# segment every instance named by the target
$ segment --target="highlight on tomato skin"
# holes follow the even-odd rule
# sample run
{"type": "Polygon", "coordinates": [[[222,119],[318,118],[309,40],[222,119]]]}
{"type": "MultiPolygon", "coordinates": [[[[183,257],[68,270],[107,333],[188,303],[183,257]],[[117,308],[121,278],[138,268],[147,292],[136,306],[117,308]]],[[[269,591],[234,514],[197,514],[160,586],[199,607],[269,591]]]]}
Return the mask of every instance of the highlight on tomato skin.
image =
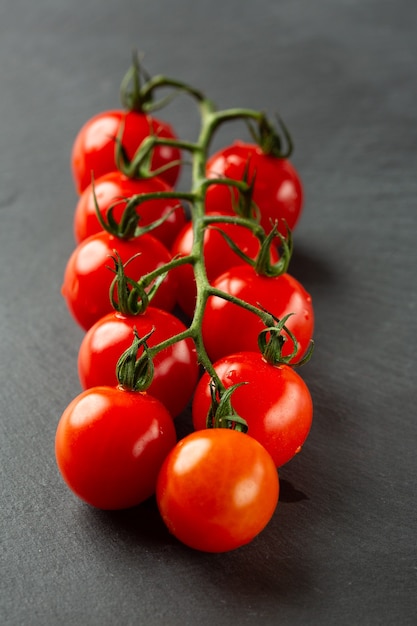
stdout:
{"type": "Polygon", "coordinates": [[[230,429],[215,428],[192,433],[183,439],[170,451],[161,468],[158,478],[156,491],[157,505],[168,530],[180,541],[189,547],[201,551],[219,553],[236,549],[252,541],[267,525],[271,519],[278,503],[279,489],[278,473],[271,457],[264,447],[247,434],[230,429]]]}
{"type": "MultiPolygon", "coordinates": [[[[240,417],[246,421],[249,434],[266,448],[278,468],[287,463],[300,451],[310,433],[313,417],[313,402],[307,385],[298,373],[291,367],[284,364],[272,365],[267,363],[260,352],[241,352],[221,358],[213,366],[220,380],[226,389],[234,385],[239,385],[234,391],[231,398],[233,408],[240,417]]],[[[192,409],[193,426],[197,431],[207,427],[207,417],[211,403],[210,376],[206,372],[199,381],[193,398],[192,409]]]]}
{"type": "Polygon", "coordinates": [[[55,440],[55,452],[57,465],[63,479],[74,494],[93,507],[109,510],[129,508],[139,504],[154,494],[159,470],[166,456],[176,443],[175,427],[168,411],[160,402],[148,394],[103,386],[86,390],[73,399],[64,411],[58,423],[55,440]]]}
{"type": "MultiPolygon", "coordinates": [[[[73,144],[71,155],[71,168],[76,189],[79,194],[91,183],[93,171],[95,180],[108,172],[117,170],[115,155],[117,145],[116,141],[123,125],[123,132],[121,138],[121,143],[130,161],[144,140],[151,135],[172,139],[177,138],[171,126],[166,122],[151,116],[138,112],[115,109],[96,114],[84,124],[78,133],[73,144]]],[[[167,146],[156,146],[152,154],[151,165],[151,172],[167,167],[164,171],[159,172],[159,176],[172,187],[176,184],[180,171],[180,152],[178,148],[167,146]]]]}

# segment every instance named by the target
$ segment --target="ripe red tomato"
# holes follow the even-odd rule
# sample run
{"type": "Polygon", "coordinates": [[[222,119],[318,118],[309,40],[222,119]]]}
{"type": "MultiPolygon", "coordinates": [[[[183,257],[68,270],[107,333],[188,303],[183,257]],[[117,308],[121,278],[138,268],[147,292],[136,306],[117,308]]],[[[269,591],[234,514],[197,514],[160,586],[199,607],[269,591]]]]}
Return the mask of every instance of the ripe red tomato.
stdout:
{"type": "MultiPolygon", "coordinates": [[[[259,352],[243,352],[225,357],[213,365],[225,389],[240,383],[245,383],[235,389],[231,398],[232,405],[237,414],[247,422],[249,434],[263,445],[270,454],[276,466],[279,467],[286,463],[299,452],[309,433],[312,424],[313,406],[309,390],[303,379],[288,365],[272,365],[266,362],[259,352]]],[[[206,422],[211,403],[210,376],[205,372],[198,385],[194,395],[192,411],[194,428],[198,430],[206,428],[206,422]]]]}
{"type": "MultiPolygon", "coordinates": [[[[298,345],[297,352],[291,362],[298,360],[306,353],[313,335],[314,316],[311,297],[300,283],[293,277],[286,273],[276,277],[259,276],[249,264],[234,267],[217,278],[213,283],[214,287],[256,306],[261,306],[276,317],[282,319],[285,315],[293,313],[285,325],[295,335],[298,345]]],[[[237,352],[258,350],[258,335],[266,327],[257,315],[216,296],[208,299],[202,325],[203,338],[209,355],[212,361],[216,361],[223,357],[237,352]]],[[[282,352],[284,356],[290,355],[294,347],[290,339],[285,344],[282,352]]]]}
{"type": "Polygon", "coordinates": [[[150,395],[108,387],[96,387],[83,392],[70,403],[63,413],[57,428],[55,444],[56,461],[63,478],[71,490],[80,498],[92,506],[103,509],[122,509],[137,505],[153,495],[159,470],[166,456],[176,443],[176,435],[172,418],[164,406],[150,395]]]}
{"type": "MultiPolygon", "coordinates": [[[[217,278],[222,273],[237,264],[242,262],[241,258],[235,253],[219,231],[219,229],[229,236],[240,249],[251,259],[255,259],[259,253],[260,247],[259,239],[249,229],[239,225],[225,223],[214,224],[215,228],[206,228],[204,235],[204,257],[207,276],[210,282],[217,278]]],[[[175,271],[180,288],[178,292],[178,303],[182,309],[189,317],[193,316],[197,291],[196,288],[193,269],[190,264],[178,267],[175,271]]],[[[193,226],[191,222],[184,226],[171,249],[173,256],[185,256],[191,253],[193,242],[193,226]]],[[[277,250],[271,249],[271,261],[275,263],[278,259],[277,250]]],[[[218,212],[211,212],[210,215],[215,216],[222,215],[218,212]]]]}
{"type": "MultiPolygon", "coordinates": [[[[128,178],[119,171],[111,171],[94,182],[94,192],[91,183],[86,187],[80,196],[76,208],[74,218],[74,233],[77,244],[91,235],[103,230],[97,217],[94,199],[94,193],[102,216],[106,222],[107,211],[112,205],[116,205],[113,211],[114,218],[119,223],[127,203],[127,199],[135,195],[145,193],[166,192],[171,189],[161,178],[141,179],[128,178]]],[[[171,212],[168,218],[159,226],[151,231],[152,236],[160,240],[169,249],[186,221],[184,209],[178,203],[176,199],[165,198],[148,200],[137,206],[136,212],[140,217],[139,226],[146,226],[171,212]]]]}
{"type": "MultiPolygon", "coordinates": [[[[207,177],[212,178],[225,177],[240,181],[244,179],[246,169],[249,182],[255,174],[255,180],[252,199],[259,208],[261,215],[261,224],[268,233],[271,229],[271,222],[285,220],[289,228],[293,230],[299,220],[302,209],[303,197],[303,190],[299,175],[291,162],[287,159],[264,154],[259,146],[238,141],[232,145],[222,149],[208,159],[206,169],[207,177]]],[[[206,200],[206,210],[211,211],[215,210],[233,214],[232,198],[237,199],[237,192],[226,185],[212,185],[207,189],[206,200]]],[[[286,230],[283,224],[278,230],[285,236],[286,230]]]]}
{"type": "MultiPolygon", "coordinates": [[[[134,316],[127,316],[114,312],[108,314],[96,322],[85,335],[81,343],[78,356],[78,371],[81,384],[84,389],[101,385],[113,386],[117,384],[116,365],[120,356],[132,343],[134,335],[132,330],[136,328],[139,337],[143,337],[153,329],[154,331],[147,341],[149,348],[185,330],[185,325],[172,314],[149,306],[144,313],[134,316]]],[[[153,381],[147,391],[165,405],[173,417],[179,415],[189,402],[196,385],[199,371],[195,346],[190,338],[176,343],[156,354],[153,359],[154,369],[153,381]]]]}
{"type": "MultiPolygon", "coordinates": [[[[73,145],[71,157],[71,165],[76,188],[79,194],[91,183],[91,173],[94,172],[94,178],[97,179],[106,173],[117,169],[115,159],[116,139],[119,135],[122,123],[124,127],[121,142],[129,159],[132,159],[143,140],[151,134],[162,138],[177,139],[170,125],[165,122],[145,114],[133,111],[112,110],[97,114],[85,123],[78,133],[73,145]]],[[[172,187],[178,179],[180,168],[177,162],[180,158],[180,152],[176,147],[164,146],[156,146],[152,156],[151,164],[152,172],[171,163],[175,163],[159,175],[172,187]]]]}
{"type": "Polygon", "coordinates": [[[248,543],[263,530],[272,517],[278,501],[279,485],[277,470],[270,456],[258,442],[248,435],[234,430],[217,428],[192,433],[180,441],[170,452],[163,464],[158,478],[156,491],[157,503],[162,517],[170,532],[183,543],[194,549],[209,552],[223,552],[232,550],[248,543]]]}
{"type": "MultiPolygon", "coordinates": [[[[104,315],[113,310],[109,295],[109,290],[115,274],[108,268],[113,266],[111,257],[116,249],[121,259],[124,264],[136,254],[138,255],[127,266],[126,273],[129,277],[137,281],[145,274],[157,268],[170,261],[171,255],[162,243],[150,235],[144,235],[136,239],[124,240],[114,237],[104,230],[88,238],[79,244],[70,257],[65,269],[62,293],[69,309],[75,320],[86,330],[104,315]]],[[[163,281],[152,301],[153,306],[169,311],[174,307],[176,299],[176,281],[171,271],[163,281]]]]}

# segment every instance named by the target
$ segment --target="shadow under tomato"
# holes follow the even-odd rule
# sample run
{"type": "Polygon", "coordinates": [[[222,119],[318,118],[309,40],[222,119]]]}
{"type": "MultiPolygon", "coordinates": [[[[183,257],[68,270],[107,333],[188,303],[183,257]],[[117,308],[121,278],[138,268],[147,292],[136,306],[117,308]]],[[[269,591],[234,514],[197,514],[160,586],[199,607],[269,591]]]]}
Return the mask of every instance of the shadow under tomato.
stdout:
{"type": "Polygon", "coordinates": [[[294,503],[309,499],[307,495],[300,490],[294,487],[291,482],[285,479],[280,478],[280,490],[279,501],[285,503],[294,503]]]}
{"type": "Polygon", "coordinates": [[[212,601],[229,606],[264,607],[269,604],[272,598],[283,598],[286,603],[296,606],[312,593],[312,576],[305,552],[302,554],[296,542],[291,542],[290,552],[286,541],[282,540],[279,520],[272,522],[262,533],[248,544],[232,551],[218,554],[199,552],[178,544],[181,549],[171,549],[172,556],[185,567],[192,569],[194,585],[204,589],[207,597],[212,596],[212,601]]]}
{"type": "Polygon", "coordinates": [[[99,523],[105,532],[110,532],[113,536],[117,536],[127,542],[137,546],[165,544],[175,541],[171,536],[162,520],[157,507],[155,498],[152,497],[139,505],[128,509],[112,511],[108,511],[90,508],[91,514],[99,523]]]}
{"type": "MultiPolygon", "coordinates": [[[[202,590],[214,602],[248,607],[268,605],[272,597],[278,597],[295,606],[312,593],[312,575],[305,549],[297,543],[296,531],[288,523],[286,514],[274,516],[261,534],[248,544],[230,552],[216,554],[197,551],[184,545],[169,533],[160,516],[154,496],[135,508],[118,511],[105,511],[83,506],[79,509],[83,519],[83,529],[91,535],[94,554],[99,555],[117,571],[121,562],[128,567],[136,568],[139,573],[144,562],[154,564],[158,569],[163,562],[171,573],[183,578],[186,585],[192,572],[193,586],[202,590]]],[[[281,487],[282,512],[295,508],[286,506],[284,502],[294,502],[308,498],[285,478],[281,487]]]]}

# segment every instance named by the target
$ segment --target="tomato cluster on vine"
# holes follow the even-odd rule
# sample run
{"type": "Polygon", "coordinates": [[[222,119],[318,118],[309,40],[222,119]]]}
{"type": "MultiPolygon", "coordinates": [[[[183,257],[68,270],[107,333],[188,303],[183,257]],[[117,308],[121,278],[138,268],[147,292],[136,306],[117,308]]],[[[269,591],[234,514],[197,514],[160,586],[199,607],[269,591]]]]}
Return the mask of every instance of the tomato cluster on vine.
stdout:
{"type": "Polygon", "coordinates": [[[293,247],[292,233],[302,213],[303,191],[300,177],[290,160],[293,146],[290,135],[281,121],[276,128],[261,112],[241,108],[220,110],[196,88],[165,76],[146,76],[136,58],[122,83],[122,108],[97,114],[78,131],[70,160],[78,198],[74,214],[75,247],[65,267],[62,290],[69,312],[85,332],[78,350],[78,373],[82,390],[64,410],[57,427],[55,449],[58,468],[70,489],[87,504],[106,510],[134,507],[153,495],[168,530],[183,543],[200,551],[223,552],[247,544],[264,529],[273,515],[279,499],[278,469],[300,452],[312,425],[313,407],[310,391],[295,367],[307,361],[312,353],[314,318],[311,296],[288,271],[293,247]],[[200,108],[201,126],[197,141],[180,140],[170,125],[153,113],[167,102],[156,97],[161,88],[191,96],[200,108]],[[240,140],[211,155],[212,136],[228,121],[238,119],[246,123],[252,140],[240,140]],[[175,419],[189,407],[191,411],[190,433],[178,441],[175,419]],[[182,191],[179,182],[181,169],[191,156],[192,188],[182,191]]]}

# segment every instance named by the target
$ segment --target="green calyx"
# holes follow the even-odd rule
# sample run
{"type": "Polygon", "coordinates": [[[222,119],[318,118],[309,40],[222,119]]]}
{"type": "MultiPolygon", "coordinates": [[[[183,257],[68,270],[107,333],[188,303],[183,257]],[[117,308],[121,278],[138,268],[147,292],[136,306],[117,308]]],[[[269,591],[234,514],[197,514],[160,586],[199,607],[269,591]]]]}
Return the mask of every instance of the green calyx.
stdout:
{"type": "MultiPolygon", "coordinates": [[[[249,175],[250,157],[245,165],[242,180],[240,185],[237,189],[238,193],[236,198],[232,191],[231,187],[230,189],[232,197],[232,207],[236,215],[248,219],[252,219],[259,223],[260,219],[260,215],[259,208],[253,200],[253,194],[256,176],[256,172],[249,181],[249,175]]],[[[231,182],[226,180],[226,182],[231,182]]]]}
{"type": "Polygon", "coordinates": [[[241,258],[244,263],[252,266],[257,274],[262,276],[275,277],[284,274],[288,269],[291,260],[293,248],[293,241],[291,232],[287,227],[287,232],[285,238],[278,230],[278,225],[276,222],[267,235],[264,229],[254,220],[246,218],[227,216],[214,216],[208,215],[203,220],[206,228],[210,228],[219,232],[231,249],[241,258]],[[258,254],[255,259],[248,256],[233,240],[226,232],[217,226],[220,224],[232,224],[241,226],[250,229],[260,242],[260,248],[258,254]],[[273,264],[271,250],[277,251],[278,247],[276,244],[277,239],[280,244],[279,250],[280,254],[278,261],[273,264]]]}
{"type": "Polygon", "coordinates": [[[134,332],[134,338],[130,347],[122,354],[117,363],[116,368],[116,374],[119,386],[126,390],[135,391],[144,391],[149,388],[152,382],[154,373],[154,367],[152,359],[149,352],[147,341],[154,331],[154,328],[142,338],[140,338],[135,327],[134,332]],[[138,353],[140,349],[143,349],[139,357],[138,353]]]}
{"type": "Polygon", "coordinates": [[[136,281],[126,275],[125,270],[129,263],[133,261],[140,253],[132,257],[123,265],[119,254],[114,249],[114,256],[111,257],[114,263],[114,268],[109,268],[116,274],[111,284],[109,292],[110,299],[113,309],[125,315],[136,315],[144,313],[160,285],[166,276],[167,272],[164,272],[157,276],[150,287],[146,290],[147,283],[141,281],[136,281]]]}
{"type": "Polygon", "coordinates": [[[264,154],[284,159],[289,158],[293,152],[294,147],[291,135],[288,129],[281,118],[277,116],[278,127],[276,129],[263,114],[258,121],[258,127],[254,128],[253,124],[248,123],[250,132],[254,140],[260,147],[264,154]]]}
{"type": "Polygon", "coordinates": [[[194,198],[193,194],[170,191],[162,191],[137,194],[128,198],[119,198],[108,208],[105,219],[101,213],[95,191],[94,179],[92,185],[93,199],[95,207],[96,216],[103,230],[120,239],[132,239],[151,232],[160,226],[169,219],[173,212],[183,208],[180,200],[188,201],[192,201],[194,198]],[[140,213],[140,206],[147,201],[155,199],[159,200],[166,199],[179,199],[178,204],[160,218],[144,226],[140,225],[141,216],[140,213]],[[115,209],[121,204],[125,205],[119,221],[114,217],[115,209]]]}
{"type": "Polygon", "coordinates": [[[136,206],[132,206],[127,198],[120,198],[109,207],[106,214],[106,219],[104,219],[99,206],[95,190],[95,185],[94,174],[92,171],[92,179],[91,186],[96,217],[103,229],[112,235],[121,239],[131,239],[134,235],[140,218],[136,210],[136,206]],[[121,220],[118,223],[114,216],[114,210],[121,204],[126,204],[121,220]]]}
{"type": "Polygon", "coordinates": [[[278,230],[277,222],[272,225],[271,231],[267,234],[265,238],[261,243],[261,247],[257,257],[253,265],[257,274],[269,277],[277,277],[287,272],[291,260],[293,249],[293,241],[291,232],[287,227],[287,232],[285,238],[278,230]],[[277,263],[272,263],[271,258],[271,246],[277,247],[275,242],[278,238],[280,245],[279,249],[280,255],[277,263]]]}
{"type": "Polygon", "coordinates": [[[179,93],[186,93],[194,98],[198,102],[205,100],[204,95],[198,90],[187,84],[175,79],[171,79],[162,75],[150,76],[143,67],[138,54],[134,51],[132,57],[132,63],[122,80],[120,87],[120,96],[121,102],[126,110],[144,113],[149,113],[163,108],[169,104],[179,93]],[[169,88],[174,89],[168,95],[158,100],[155,99],[154,92],[161,88],[169,88]]]}
{"type": "Polygon", "coordinates": [[[157,145],[173,147],[184,150],[193,151],[196,145],[188,142],[181,142],[177,140],[163,137],[159,137],[157,133],[154,133],[151,125],[149,125],[149,130],[150,134],[144,139],[131,159],[130,160],[123,145],[122,140],[124,129],[123,120],[120,125],[118,133],[115,139],[116,147],[115,154],[115,158],[117,169],[130,178],[146,179],[159,176],[171,168],[182,164],[181,160],[177,161],[173,161],[157,169],[152,169],[151,163],[154,150],[157,145]]]}
{"type": "Polygon", "coordinates": [[[298,343],[296,337],[286,325],[286,323],[293,313],[287,314],[281,320],[269,313],[271,322],[266,328],[262,330],[258,336],[258,346],[265,360],[272,365],[286,364],[294,367],[298,367],[303,365],[309,361],[312,355],[315,343],[311,341],[309,348],[303,358],[296,362],[292,362],[298,351],[298,343]],[[284,357],[283,350],[289,340],[292,344],[292,352],[284,357]]]}
{"type": "Polygon", "coordinates": [[[120,99],[123,106],[127,111],[143,112],[146,106],[152,102],[152,94],[142,94],[142,83],[148,81],[150,77],[143,68],[140,62],[139,57],[135,50],[132,56],[132,63],[122,80],[120,87],[120,99]]]}
{"type": "Polygon", "coordinates": [[[225,389],[218,382],[212,379],[210,383],[211,405],[208,414],[206,424],[207,428],[227,428],[240,431],[246,433],[248,430],[247,422],[236,413],[231,404],[231,396],[238,387],[247,383],[239,383],[225,389]]]}

